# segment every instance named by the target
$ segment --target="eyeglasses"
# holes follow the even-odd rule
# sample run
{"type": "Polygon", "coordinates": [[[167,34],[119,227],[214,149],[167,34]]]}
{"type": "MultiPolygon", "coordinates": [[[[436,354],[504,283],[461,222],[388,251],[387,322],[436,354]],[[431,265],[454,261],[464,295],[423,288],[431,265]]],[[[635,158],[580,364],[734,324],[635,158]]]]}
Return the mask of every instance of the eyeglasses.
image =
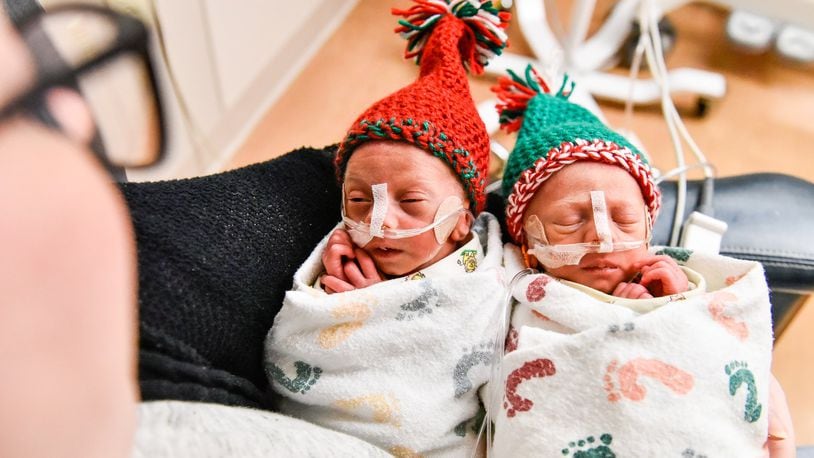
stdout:
{"type": "Polygon", "coordinates": [[[21,113],[32,114],[51,127],[59,128],[49,114],[44,102],[47,91],[57,87],[77,87],[93,116],[97,130],[97,139],[92,146],[102,162],[110,168],[139,168],[154,165],[164,156],[165,138],[162,108],[155,76],[148,49],[148,35],[145,26],[135,18],[93,5],[59,5],[26,20],[18,26],[19,33],[25,42],[37,66],[37,80],[28,90],[0,109],[0,120],[21,113]]]}

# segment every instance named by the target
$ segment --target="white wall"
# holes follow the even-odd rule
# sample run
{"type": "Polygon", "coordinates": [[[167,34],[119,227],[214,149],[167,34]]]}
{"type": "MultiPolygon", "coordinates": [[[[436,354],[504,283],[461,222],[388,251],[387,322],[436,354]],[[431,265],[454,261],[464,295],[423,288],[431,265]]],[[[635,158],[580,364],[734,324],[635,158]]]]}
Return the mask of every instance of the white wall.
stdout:
{"type": "MultiPolygon", "coordinates": [[[[129,180],[138,181],[185,177],[215,172],[227,163],[257,122],[351,10],[357,0],[83,0],[88,3],[107,5],[139,15],[148,22],[157,21],[163,35],[167,61],[157,69],[165,97],[169,137],[167,161],[148,172],[128,171],[129,180]]],[[[41,0],[46,8],[63,0],[41,0]]],[[[156,46],[155,56],[159,61],[163,56],[156,46]]],[[[157,45],[159,35],[153,32],[157,45]]]]}

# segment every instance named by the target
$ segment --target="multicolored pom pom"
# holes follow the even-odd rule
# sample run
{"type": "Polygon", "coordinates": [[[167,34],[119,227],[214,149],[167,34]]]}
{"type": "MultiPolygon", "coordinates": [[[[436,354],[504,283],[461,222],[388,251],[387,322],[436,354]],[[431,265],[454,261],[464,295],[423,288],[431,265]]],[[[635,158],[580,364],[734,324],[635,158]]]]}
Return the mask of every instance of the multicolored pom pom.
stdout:
{"type": "Polygon", "coordinates": [[[491,1],[481,2],[474,0],[414,0],[415,4],[407,10],[393,9],[392,14],[405,17],[399,21],[400,26],[394,30],[408,41],[404,58],[414,58],[419,64],[426,43],[432,31],[443,16],[448,15],[455,16],[464,22],[472,33],[474,38],[468,48],[461,50],[464,65],[471,73],[478,74],[483,73],[483,68],[493,56],[500,55],[509,42],[505,30],[508,25],[510,14],[495,7],[491,1]]]}
{"type": "MultiPolygon", "coordinates": [[[[510,77],[503,76],[499,78],[497,86],[493,87],[492,91],[496,93],[500,101],[496,106],[499,116],[501,127],[509,133],[517,131],[521,128],[524,116],[530,100],[539,94],[545,93],[550,95],[551,91],[549,86],[532,66],[527,65],[523,79],[511,70],[506,70],[510,77]]],[[[575,84],[572,80],[566,93],[566,87],[569,82],[568,75],[564,75],[560,88],[554,96],[568,99],[574,88],[575,84]]]]}

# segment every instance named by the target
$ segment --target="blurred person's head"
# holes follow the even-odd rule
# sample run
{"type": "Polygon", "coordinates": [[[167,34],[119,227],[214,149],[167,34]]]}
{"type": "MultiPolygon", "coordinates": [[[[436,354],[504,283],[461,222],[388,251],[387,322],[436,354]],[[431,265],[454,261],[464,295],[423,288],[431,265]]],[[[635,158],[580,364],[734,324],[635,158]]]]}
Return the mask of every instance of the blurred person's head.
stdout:
{"type": "Polygon", "coordinates": [[[134,406],[138,397],[135,364],[136,265],[134,239],[125,203],[104,164],[87,146],[96,129],[87,101],[76,90],[56,84],[42,87],[42,68],[37,64],[36,50],[30,48],[0,8],[0,156],[0,296],[0,363],[14,374],[0,382],[0,456],[122,456],[128,454],[135,422],[134,406]],[[51,121],[45,124],[33,109],[30,101],[36,99],[51,121]]]}

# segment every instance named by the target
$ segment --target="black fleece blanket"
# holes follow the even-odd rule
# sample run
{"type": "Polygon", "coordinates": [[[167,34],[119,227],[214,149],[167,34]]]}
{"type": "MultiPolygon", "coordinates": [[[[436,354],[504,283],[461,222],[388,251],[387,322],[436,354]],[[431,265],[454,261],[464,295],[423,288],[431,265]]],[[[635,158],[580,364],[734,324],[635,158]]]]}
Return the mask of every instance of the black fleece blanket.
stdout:
{"type": "Polygon", "coordinates": [[[334,147],[323,150],[303,148],[274,160],[215,175],[182,180],[121,185],[132,215],[138,246],[140,335],[139,377],[143,400],[164,399],[194,400],[236,405],[268,407],[267,382],[262,370],[262,351],[264,338],[281,306],[284,293],[291,285],[293,274],[319,241],[339,220],[339,192],[331,163],[334,147]]]}

